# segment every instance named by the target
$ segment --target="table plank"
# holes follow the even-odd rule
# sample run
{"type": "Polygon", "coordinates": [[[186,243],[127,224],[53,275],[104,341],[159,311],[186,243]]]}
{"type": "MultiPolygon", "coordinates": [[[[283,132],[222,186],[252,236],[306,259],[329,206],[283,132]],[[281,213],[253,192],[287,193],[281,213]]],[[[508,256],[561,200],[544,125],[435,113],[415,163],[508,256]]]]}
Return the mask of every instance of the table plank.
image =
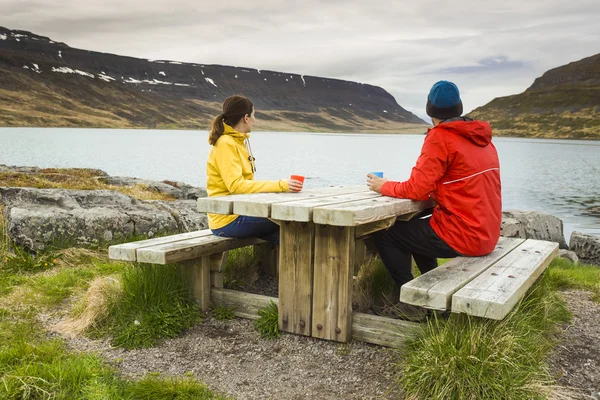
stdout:
{"type": "Polygon", "coordinates": [[[405,303],[440,310],[450,310],[452,303],[452,295],[495,263],[525,241],[525,239],[501,237],[495,249],[491,254],[481,257],[459,257],[451,260],[439,267],[420,276],[405,284],[401,287],[400,300],[405,303]]]}
{"type": "Polygon", "coordinates": [[[558,253],[558,243],[528,239],[525,242],[454,294],[452,298],[452,312],[462,312],[475,316],[501,320],[508,314],[538,278],[558,253]]]}
{"type": "Polygon", "coordinates": [[[408,199],[401,199],[383,196],[377,198],[356,201],[329,206],[317,207],[313,209],[313,221],[318,224],[332,225],[337,226],[355,226],[417,211],[433,206],[433,201],[412,201],[408,199]]]}
{"type": "Polygon", "coordinates": [[[312,192],[288,193],[283,193],[275,199],[269,197],[263,198],[257,196],[247,199],[235,201],[233,205],[233,213],[239,215],[251,216],[267,218],[272,218],[272,206],[275,204],[284,204],[288,202],[294,202],[302,200],[312,200],[322,198],[329,198],[333,196],[338,195],[357,193],[368,193],[368,188],[362,184],[361,186],[355,186],[334,188],[323,191],[312,192]]]}
{"type": "Polygon", "coordinates": [[[214,197],[199,198],[197,201],[198,212],[202,212],[220,214],[234,214],[234,203],[247,203],[269,204],[287,201],[292,201],[314,197],[325,197],[331,195],[356,192],[368,190],[365,185],[339,185],[323,188],[307,189],[297,193],[290,192],[278,193],[263,193],[245,194],[214,197]]]}
{"type": "Polygon", "coordinates": [[[381,195],[368,189],[357,193],[344,194],[300,200],[273,204],[271,207],[271,218],[277,220],[292,221],[307,222],[312,220],[313,208],[318,207],[332,205],[371,198],[380,197],[381,195]]]}

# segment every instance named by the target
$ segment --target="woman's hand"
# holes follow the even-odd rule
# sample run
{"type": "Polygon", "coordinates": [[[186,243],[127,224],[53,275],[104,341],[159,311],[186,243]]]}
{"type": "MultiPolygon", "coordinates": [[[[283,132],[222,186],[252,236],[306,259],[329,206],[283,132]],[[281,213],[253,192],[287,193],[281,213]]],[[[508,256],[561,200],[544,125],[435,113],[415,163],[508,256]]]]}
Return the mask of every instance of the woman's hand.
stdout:
{"type": "Polygon", "coordinates": [[[292,179],[288,180],[288,186],[290,191],[293,192],[299,192],[301,191],[303,187],[303,183],[301,181],[295,180],[290,180],[292,179]]]}
{"type": "Polygon", "coordinates": [[[384,183],[388,181],[388,179],[386,178],[380,178],[375,175],[371,174],[367,174],[367,185],[369,189],[378,193],[380,193],[381,188],[384,183]]]}

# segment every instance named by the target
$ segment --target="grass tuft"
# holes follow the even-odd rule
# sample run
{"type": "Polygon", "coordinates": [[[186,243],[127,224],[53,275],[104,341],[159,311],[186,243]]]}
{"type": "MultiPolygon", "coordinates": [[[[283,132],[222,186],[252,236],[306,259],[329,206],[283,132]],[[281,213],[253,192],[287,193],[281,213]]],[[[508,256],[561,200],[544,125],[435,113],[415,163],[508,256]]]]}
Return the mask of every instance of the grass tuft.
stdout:
{"type": "Polygon", "coordinates": [[[260,333],[261,337],[271,339],[280,337],[280,333],[278,327],[278,306],[272,301],[270,301],[269,305],[258,311],[259,318],[254,321],[254,325],[258,332],[260,333]]]}
{"type": "Polygon", "coordinates": [[[63,343],[58,339],[50,340],[44,338],[44,331],[36,324],[30,322],[5,320],[0,323],[0,391],[3,399],[11,400],[32,399],[81,399],[140,400],[144,399],[163,400],[180,400],[203,399],[225,400],[226,397],[214,394],[204,385],[190,378],[164,378],[154,375],[150,375],[138,381],[131,382],[120,377],[115,369],[109,366],[98,356],[82,353],[68,353],[63,343]]]}
{"type": "Polygon", "coordinates": [[[121,279],[123,294],[117,297],[109,297],[107,304],[108,311],[105,318],[97,323],[93,332],[98,335],[111,334],[114,345],[130,349],[153,346],[163,339],[175,337],[198,322],[202,320],[203,316],[190,292],[187,273],[177,266],[169,265],[168,266],[139,264],[129,266],[124,269],[121,279]]]}
{"type": "Polygon", "coordinates": [[[114,277],[109,276],[96,278],[90,285],[80,304],[74,309],[75,317],[64,320],[55,325],[55,329],[59,332],[67,336],[74,337],[82,334],[94,327],[98,321],[104,320],[108,315],[108,306],[110,302],[117,302],[123,295],[123,289],[121,283],[114,277]]]}
{"type": "Polygon", "coordinates": [[[15,246],[12,252],[4,254],[0,269],[14,273],[34,273],[50,269],[58,262],[56,254],[45,252],[41,252],[34,254],[25,249],[15,246]]]}
{"type": "Polygon", "coordinates": [[[150,375],[140,381],[132,383],[128,386],[127,392],[131,395],[133,399],[146,400],[215,400],[226,399],[226,397],[214,394],[205,386],[188,377],[180,378],[172,378],[162,379],[159,377],[150,375]]]}
{"type": "Polygon", "coordinates": [[[254,246],[247,246],[240,248],[231,250],[228,254],[227,263],[223,273],[224,283],[224,287],[229,289],[240,290],[251,288],[254,288],[259,277],[259,258],[254,251],[254,246]]]}
{"type": "Polygon", "coordinates": [[[16,171],[0,172],[0,180],[4,186],[17,187],[46,188],[57,188],[75,190],[114,190],[133,197],[139,200],[175,200],[174,196],[149,189],[147,185],[137,184],[134,186],[118,186],[105,183],[103,173],[98,170],[73,168],[75,169],[42,169],[37,172],[20,172],[16,171]]]}
{"type": "Polygon", "coordinates": [[[384,296],[390,297],[394,291],[395,283],[380,258],[374,256],[367,259],[367,261],[361,266],[354,284],[354,298],[358,305],[358,311],[364,312],[372,307],[375,300],[384,296]]]}
{"type": "Polygon", "coordinates": [[[234,314],[236,307],[234,306],[230,307],[222,306],[217,306],[219,307],[214,307],[211,312],[212,316],[217,320],[231,320],[235,319],[235,314],[234,314]]]}
{"type": "Polygon", "coordinates": [[[556,258],[551,263],[546,273],[546,280],[552,287],[558,290],[569,289],[582,289],[591,291],[593,294],[592,299],[596,302],[600,302],[600,270],[597,266],[580,264],[574,264],[568,260],[561,258],[556,258]]]}
{"type": "Polygon", "coordinates": [[[398,383],[409,399],[495,399],[528,400],[546,398],[543,388],[551,384],[552,380],[545,366],[546,357],[555,342],[555,333],[559,324],[569,320],[569,314],[558,293],[554,291],[550,280],[545,276],[526,296],[522,302],[502,321],[498,321],[454,314],[447,320],[435,318],[428,320],[422,331],[401,350],[402,359],[397,366],[399,374],[398,383]]]}

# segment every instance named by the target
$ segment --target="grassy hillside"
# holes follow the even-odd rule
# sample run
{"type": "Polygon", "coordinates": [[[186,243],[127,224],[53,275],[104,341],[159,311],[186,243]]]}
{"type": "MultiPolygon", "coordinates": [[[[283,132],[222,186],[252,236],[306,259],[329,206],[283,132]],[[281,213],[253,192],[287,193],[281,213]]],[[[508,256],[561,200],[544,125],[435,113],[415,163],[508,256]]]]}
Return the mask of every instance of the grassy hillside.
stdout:
{"type": "Polygon", "coordinates": [[[549,71],[535,81],[533,85],[524,92],[520,94],[495,99],[486,105],[476,109],[469,114],[470,117],[490,121],[495,135],[502,136],[587,139],[600,139],[600,54],[549,71]]]}

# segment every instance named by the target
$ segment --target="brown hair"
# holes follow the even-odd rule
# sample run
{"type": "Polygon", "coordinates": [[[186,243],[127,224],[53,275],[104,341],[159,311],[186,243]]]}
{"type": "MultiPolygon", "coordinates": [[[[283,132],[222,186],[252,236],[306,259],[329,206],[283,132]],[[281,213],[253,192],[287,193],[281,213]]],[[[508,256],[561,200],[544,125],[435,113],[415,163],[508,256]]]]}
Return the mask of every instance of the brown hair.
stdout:
{"type": "Polygon", "coordinates": [[[227,97],[223,104],[223,113],[219,115],[213,120],[209,136],[209,142],[211,145],[215,145],[217,141],[224,131],[224,123],[225,123],[233,127],[246,115],[251,115],[254,109],[253,104],[248,98],[238,95],[227,97]]]}

